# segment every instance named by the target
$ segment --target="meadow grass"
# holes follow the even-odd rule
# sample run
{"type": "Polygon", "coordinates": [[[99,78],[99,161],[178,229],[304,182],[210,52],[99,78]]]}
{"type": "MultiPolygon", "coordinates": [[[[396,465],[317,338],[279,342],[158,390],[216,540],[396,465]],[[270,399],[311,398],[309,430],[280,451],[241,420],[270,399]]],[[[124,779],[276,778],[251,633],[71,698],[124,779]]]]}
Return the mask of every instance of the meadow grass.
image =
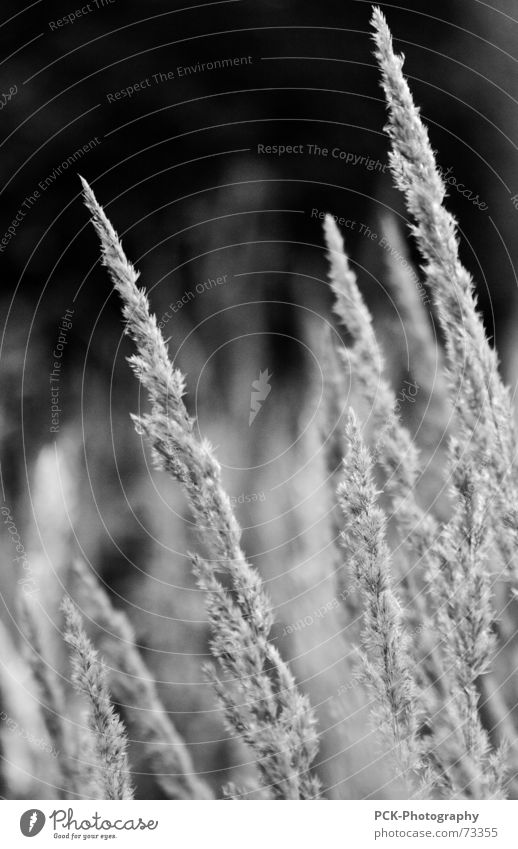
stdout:
{"type": "MultiPolygon", "coordinates": [[[[324,231],[335,314],[347,335],[347,343],[326,339],[326,388],[330,394],[321,425],[323,434],[352,387],[353,406],[343,427],[325,441],[326,465],[339,513],[338,585],[354,588],[356,602],[343,592],[345,617],[360,616],[358,676],[368,695],[381,749],[394,758],[394,774],[409,796],[453,798],[505,798],[516,761],[511,748],[497,744],[495,726],[504,721],[508,734],[515,734],[507,709],[489,682],[497,649],[496,581],[517,582],[518,494],[513,474],[516,442],[509,392],[501,380],[497,355],[489,343],[477,305],[473,280],[459,259],[458,225],[446,206],[446,189],[424,124],[415,105],[383,14],[375,7],[372,20],[375,49],[388,111],[389,163],[394,182],[404,197],[413,235],[422,260],[422,291],[427,292],[444,337],[444,374],[439,382],[438,406],[451,417],[444,482],[448,500],[447,518],[422,507],[419,491],[423,463],[415,440],[402,419],[397,390],[390,382],[382,350],[339,231],[331,215],[325,218],[324,231]],[[410,637],[410,623],[418,622],[424,638],[410,637]]],[[[128,362],[149,399],[149,411],[132,416],[136,430],[150,448],[155,466],[180,484],[198,534],[201,550],[190,555],[193,573],[205,600],[213,662],[203,667],[229,731],[246,746],[254,761],[252,785],[228,784],[217,792],[231,800],[257,793],[263,798],[311,800],[327,794],[319,779],[317,714],[273,638],[274,608],[258,572],[245,553],[233,505],[224,488],[221,467],[209,442],[200,438],[184,401],[185,378],[169,359],[168,346],[116,232],[89,184],[82,178],[84,200],[101,243],[101,259],[121,300],[125,331],[136,347],[128,362]]],[[[72,683],[83,703],[87,727],[80,742],[70,733],[64,688],[46,665],[38,629],[38,610],[21,602],[25,633],[33,649],[27,663],[40,695],[45,732],[59,752],[60,779],[68,793],[129,800],[135,794],[128,749],[133,733],[143,743],[146,763],[167,798],[211,798],[213,792],[203,777],[197,776],[187,746],[163,707],[125,615],[118,611],[82,562],[76,563],[74,580],[88,614],[105,633],[102,661],[79,611],[68,596],[63,600],[64,640],[70,653],[72,683]]],[[[424,307],[409,276],[396,285],[425,385],[438,356],[424,307]]]]}

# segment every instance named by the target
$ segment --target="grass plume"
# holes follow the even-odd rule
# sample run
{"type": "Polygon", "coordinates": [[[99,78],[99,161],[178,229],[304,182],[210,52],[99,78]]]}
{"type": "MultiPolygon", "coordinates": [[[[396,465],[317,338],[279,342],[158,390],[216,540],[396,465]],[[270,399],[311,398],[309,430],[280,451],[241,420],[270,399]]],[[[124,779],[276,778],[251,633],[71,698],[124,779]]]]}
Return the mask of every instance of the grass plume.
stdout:
{"type": "Polygon", "coordinates": [[[419,473],[419,459],[417,450],[408,431],[401,423],[397,414],[395,393],[384,375],[384,358],[373,329],[371,316],[364,302],[358,287],[355,274],[349,264],[342,236],[332,216],[327,215],[324,224],[324,231],[330,268],[330,284],[335,298],[334,311],[351,336],[354,343],[344,353],[343,358],[351,372],[352,379],[359,385],[362,396],[372,419],[372,427],[376,437],[375,455],[384,470],[387,479],[386,491],[392,501],[396,520],[404,537],[409,537],[408,544],[424,556],[428,552],[435,530],[434,518],[424,512],[417,503],[415,488],[419,473]]]}
{"type": "MultiPolygon", "coordinates": [[[[88,539],[88,551],[101,552],[94,572],[78,561],[70,574],[71,548],[90,526],[90,493],[77,489],[75,471],[65,473],[65,497],[49,498],[48,479],[56,476],[51,445],[40,452],[36,511],[53,543],[50,556],[37,526],[30,546],[43,544],[47,561],[70,578],[70,596],[62,602],[74,693],[45,659],[63,654],[60,648],[45,645],[44,606],[24,595],[18,606],[23,635],[32,652],[16,646],[0,622],[7,653],[0,684],[2,756],[0,791],[30,798],[28,787],[59,791],[63,797],[129,799],[155,790],[169,799],[305,799],[381,793],[395,777],[375,768],[366,780],[352,759],[364,732],[366,693],[355,685],[364,683],[375,720],[410,797],[497,800],[518,793],[513,682],[516,610],[506,596],[518,574],[518,487],[515,480],[516,437],[509,395],[478,310],[474,282],[460,261],[457,223],[446,207],[446,186],[381,11],[373,9],[373,36],[387,107],[391,174],[403,196],[422,263],[421,278],[413,271],[394,216],[382,219],[377,247],[385,250],[386,270],[408,346],[408,361],[401,364],[401,343],[385,364],[382,347],[334,218],[327,216],[324,223],[330,285],[346,343],[331,335],[324,342],[321,445],[326,463],[313,453],[316,428],[290,444],[292,467],[283,458],[279,467],[288,494],[271,495],[260,521],[246,529],[260,552],[267,535],[269,557],[283,557],[275,575],[287,628],[274,630],[273,608],[260,576],[245,553],[232,503],[251,504],[260,493],[228,498],[221,468],[210,442],[201,438],[184,400],[186,379],[173,363],[146,294],[116,232],[89,185],[82,180],[84,199],[100,241],[102,260],[122,304],[125,332],[134,344],[130,365],[150,402],[145,412],[132,416],[136,430],[150,448],[155,466],[179,482],[202,545],[190,558],[197,586],[203,592],[210,629],[210,663],[204,667],[221,711],[202,709],[195,692],[170,712],[203,715],[202,739],[184,741],[159,698],[160,683],[151,677],[127,616],[115,607],[94,573],[106,574],[117,593],[120,562],[98,539],[88,539]],[[278,647],[286,636],[307,627],[290,644],[308,690],[317,694],[324,733],[317,735],[315,713],[278,647]],[[406,373],[420,383],[410,422],[426,416],[414,439],[400,416],[401,378],[406,373]],[[76,534],[75,509],[66,522],[51,523],[71,494],[88,502],[76,534]],[[332,505],[318,500],[325,486],[333,495],[332,541],[319,539],[332,505]],[[346,591],[327,598],[334,574],[355,578],[346,591]],[[237,780],[213,791],[204,778],[228,771],[237,780]],[[437,354],[431,328],[437,317],[446,352],[437,354]],[[350,676],[354,641],[359,644],[360,669],[350,676]],[[306,616],[297,618],[315,598],[324,602],[306,616]],[[423,305],[430,294],[432,322],[423,305]],[[49,739],[57,751],[45,760],[49,739]],[[432,484],[426,466],[436,462],[432,484]],[[243,764],[239,740],[249,749],[243,764]],[[230,734],[221,734],[221,716],[230,734]],[[90,619],[86,628],[78,610],[90,619]]],[[[34,594],[39,586],[9,508],[4,507],[2,529],[20,556],[8,579],[34,594]]],[[[293,430],[300,394],[294,391],[260,449],[252,448],[253,461],[293,430]]],[[[153,605],[165,585],[162,555],[142,578],[142,596],[153,605]]],[[[155,616],[152,652],[170,642],[169,617],[155,616]]],[[[172,647],[180,660],[182,687],[193,677],[181,645],[172,647]]],[[[52,610],[60,579],[41,586],[52,610]]],[[[182,634],[193,603],[176,619],[174,634],[182,634]]],[[[127,541],[141,561],[140,530],[127,541]]],[[[175,528],[166,529],[163,550],[174,547],[175,528]]],[[[254,484],[261,485],[271,484],[270,472],[261,469],[254,484]]],[[[71,429],[66,455],[81,441],[71,429]]],[[[244,365],[240,362],[235,387],[244,385],[244,365]]],[[[137,480],[132,501],[142,499],[143,486],[137,480]]],[[[243,431],[229,429],[230,439],[241,439],[243,431]]],[[[169,657],[156,665],[168,674],[169,657]]]]}
{"type": "Polygon", "coordinates": [[[132,628],[125,614],[113,607],[105,590],[89,571],[83,561],[76,560],[73,567],[74,586],[79,592],[83,606],[103,631],[99,640],[105,658],[110,665],[108,673],[110,688],[113,697],[122,708],[129,734],[143,746],[143,760],[167,799],[210,799],[213,795],[207,783],[197,776],[186,744],[168,715],[158,696],[153,679],[136,646],[132,628]]]}
{"type": "Polygon", "coordinates": [[[337,493],[344,517],[343,535],[361,593],[363,605],[363,629],[362,633],[363,673],[375,698],[376,710],[382,732],[388,732],[393,744],[395,756],[403,778],[409,786],[420,767],[420,747],[418,738],[419,704],[411,669],[412,663],[404,630],[400,606],[392,586],[390,571],[390,553],[385,537],[385,517],[377,502],[378,493],[374,482],[373,463],[369,452],[363,441],[355,416],[351,413],[346,430],[349,449],[344,460],[343,480],[337,493]]]}
{"type": "Polygon", "coordinates": [[[112,707],[106,679],[106,673],[97,653],[87,636],[77,609],[67,596],[62,603],[65,622],[64,639],[70,650],[72,673],[72,682],[77,692],[85,696],[89,704],[88,722],[93,738],[99,774],[99,783],[103,788],[106,799],[121,800],[134,798],[126,752],[127,744],[125,728],[112,707]]]}
{"type": "Polygon", "coordinates": [[[167,471],[182,484],[197,526],[214,559],[195,557],[193,561],[198,583],[207,593],[207,608],[213,629],[212,649],[223,673],[233,675],[232,688],[225,689],[214,673],[212,677],[229,725],[246,740],[257,756],[257,765],[265,783],[278,798],[312,798],[318,794],[318,782],[308,771],[317,751],[317,738],[313,713],[306,696],[299,693],[293,677],[276,649],[268,639],[273,620],[270,601],[266,596],[259,576],[247,561],[240,545],[241,532],[221,480],[221,469],[208,442],[195,437],[193,423],[183,403],[184,379],[180,372],[173,368],[168,357],[166,345],[144,292],[137,287],[138,274],[126,257],[116,233],[87,183],[83,180],[84,199],[101,242],[102,260],[122,300],[127,332],[136,344],[137,353],[130,358],[132,369],[149,394],[151,413],[133,417],[138,431],[144,434],[152,448],[156,467],[167,471]],[[215,575],[223,571],[230,579],[231,589],[227,590],[215,575]]]}
{"type": "Polygon", "coordinates": [[[517,551],[518,534],[517,489],[510,475],[514,459],[515,432],[508,391],[499,375],[497,355],[490,345],[477,306],[473,280],[460,261],[456,219],[445,207],[446,187],[438,169],[428,135],[402,71],[404,57],[395,54],[389,27],[380,9],[375,7],[372,19],[377,60],[381,71],[388,112],[387,132],[391,140],[390,167],[396,185],[404,194],[408,211],[414,221],[411,229],[424,262],[426,280],[445,336],[449,383],[459,428],[463,431],[463,439],[473,459],[482,456],[488,457],[488,482],[494,495],[491,508],[494,519],[499,526],[498,543],[510,571],[517,551]],[[511,508],[501,495],[505,489],[507,498],[512,492],[511,508]]]}

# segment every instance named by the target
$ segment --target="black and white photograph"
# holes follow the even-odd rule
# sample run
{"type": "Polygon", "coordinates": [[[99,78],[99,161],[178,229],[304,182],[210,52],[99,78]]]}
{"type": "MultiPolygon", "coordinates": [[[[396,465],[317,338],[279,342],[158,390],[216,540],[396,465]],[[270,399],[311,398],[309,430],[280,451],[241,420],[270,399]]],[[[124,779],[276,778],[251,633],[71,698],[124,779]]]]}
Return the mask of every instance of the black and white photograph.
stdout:
{"type": "Polygon", "coordinates": [[[267,845],[387,847],[516,847],[518,770],[518,0],[431,0],[373,3],[368,0],[81,1],[3,1],[0,10],[0,822],[6,846],[115,839],[118,846],[260,847],[267,845]],[[271,806],[273,801],[313,802],[309,805],[271,806]]]}

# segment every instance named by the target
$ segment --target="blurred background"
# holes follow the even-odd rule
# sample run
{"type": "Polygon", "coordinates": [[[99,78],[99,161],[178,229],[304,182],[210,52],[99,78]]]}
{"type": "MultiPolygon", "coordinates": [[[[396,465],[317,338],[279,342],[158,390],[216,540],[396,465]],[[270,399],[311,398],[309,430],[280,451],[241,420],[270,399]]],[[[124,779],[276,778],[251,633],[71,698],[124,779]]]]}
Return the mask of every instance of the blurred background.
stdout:
{"type": "MultiPolygon", "coordinates": [[[[405,253],[418,264],[408,239],[404,209],[388,175],[384,104],[369,31],[370,4],[364,0],[312,3],[301,0],[226,0],[202,4],[92,0],[82,6],[41,0],[26,6],[4,1],[1,12],[1,293],[0,406],[2,494],[27,553],[45,633],[46,661],[66,676],[57,610],[73,558],[80,556],[105,587],[115,607],[125,610],[168,712],[188,744],[196,768],[218,792],[223,781],[249,775],[251,756],[226,730],[200,668],[208,653],[204,605],[191,576],[188,552],[198,545],[184,499],[177,486],[151,468],[150,457],[128,416],[145,402],[125,360],[132,348],[123,335],[119,304],[98,261],[98,243],[81,200],[78,173],[90,182],[139,270],[175,362],[187,374],[187,405],[202,435],[215,444],[251,561],[261,572],[276,609],[275,639],[316,707],[322,739],[319,767],[329,798],[389,797],[397,792],[371,731],[362,690],[353,683],[353,637],[358,625],[337,604],[335,529],[319,426],[325,372],[321,347],[332,321],[321,220],[327,210],[341,220],[347,248],[386,350],[395,388],[412,374],[400,312],[387,282],[405,253]],[[265,380],[270,388],[250,423],[253,392],[263,392],[265,380]]],[[[518,365],[516,313],[518,83],[516,6],[509,0],[423,3],[382,4],[449,187],[449,207],[459,219],[463,260],[475,279],[488,330],[499,351],[504,374],[514,390],[518,365]]],[[[6,529],[2,526],[1,619],[5,627],[4,702],[27,700],[25,724],[30,724],[31,685],[15,658],[25,644],[16,613],[17,564],[6,529]]],[[[59,792],[17,734],[1,733],[4,794],[41,798],[59,792]]],[[[132,743],[140,796],[159,797],[160,791],[132,743]]],[[[403,415],[416,430],[424,407],[403,404],[403,415]]],[[[430,498],[438,469],[430,469],[430,498]]]]}

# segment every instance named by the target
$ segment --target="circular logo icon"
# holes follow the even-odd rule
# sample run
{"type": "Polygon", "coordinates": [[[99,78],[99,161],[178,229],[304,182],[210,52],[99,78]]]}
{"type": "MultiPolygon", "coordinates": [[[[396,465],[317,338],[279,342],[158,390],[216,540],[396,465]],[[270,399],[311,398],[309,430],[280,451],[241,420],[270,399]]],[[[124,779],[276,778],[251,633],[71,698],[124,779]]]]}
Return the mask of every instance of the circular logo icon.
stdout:
{"type": "Polygon", "coordinates": [[[30,809],[23,813],[20,819],[20,829],[23,835],[27,837],[32,837],[38,834],[43,828],[46,819],[44,813],[38,809],[30,809]]]}

